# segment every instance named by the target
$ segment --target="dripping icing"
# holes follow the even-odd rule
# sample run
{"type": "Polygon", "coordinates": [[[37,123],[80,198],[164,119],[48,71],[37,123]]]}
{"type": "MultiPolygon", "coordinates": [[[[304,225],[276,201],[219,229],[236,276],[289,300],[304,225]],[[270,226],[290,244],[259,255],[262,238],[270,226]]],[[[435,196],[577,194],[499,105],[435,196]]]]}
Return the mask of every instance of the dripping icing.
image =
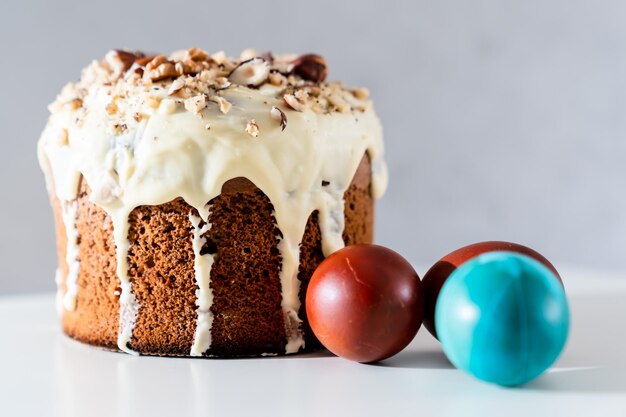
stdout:
{"type": "Polygon", "coordinates": [[[114,238],[116,249],[116,273],[120,281],[120,291],[119,302],[120,306],[119,313],[119,328],[117,344],[119,349],[130,354],[137,355],[137,352],[130,348],[130,343],[132,339],[134,329],[139,308],[139,304],[134,293],[132,291],[132,284],[128,275],[128,253],[129,247],[128,236],[129,224],[128,217],[131,213],[124,210],[110,212],[113,225],[114,238]]]}
{"type": "Polygon", "coordinates": [[[213,302],[213,295],[210,286],[210,278],[211,270],[214,260],[214,254],[202,254],[201,251],[206,242],[205,234],[210,230],[211,225],[208,221],[203,223],[202,219],[190,212],[189,219],[193,227],[192,244],[194,255],[194,266],[195,278],[198,288],[196,292],[197,320],[197,324],[194,336],[194,340],[190,352],[190,356],[201,356],[208,351],[212,344],[211,331],[213,320],[213,315],[210,309],[213,302]]]}
{"type": "Polygon", "coordinates": [[[76,200],[61,202],[61,213],[66,233],[66,262],[68,270],[65,280],[65,292],[62,297],[62,305],[65,310],[72,311],[76,309],[76,300],[78,288],[78,275],[80,267],[79,257],[78,234],[76,223],[77,209],[78,205],[76,200]]]}

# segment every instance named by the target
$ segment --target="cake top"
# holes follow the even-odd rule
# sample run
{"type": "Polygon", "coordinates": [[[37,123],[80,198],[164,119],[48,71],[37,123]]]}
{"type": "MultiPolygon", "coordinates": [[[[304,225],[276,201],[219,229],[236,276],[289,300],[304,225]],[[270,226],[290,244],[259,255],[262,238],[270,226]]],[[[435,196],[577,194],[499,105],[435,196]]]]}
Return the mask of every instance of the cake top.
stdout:
{"type": "MultiPolygon", "coordinates": [[[[168,57],[124,50],[110,50],[102,61],[95,61],[83,70],[80,81],[66,85],[59,96],[49,107],[52,113],[67,110],[78,112],[77,123],[82,119],[80,115],[89,109],[84,98],[94,89],[104,90],[111,98],[107,111],[116,130],[123,131],[128,125],[125,119],[133,118],[137,122],[143,117],[141,106],[157,108],[165,98],[171,100],[170,106],[180,106],[201,117],[201,111],[212,103],[225,115],[230,110],[231,104],[224,96],[225,91],[239,87],[257,90],[265,96],[279,99],[286,109],[302,112],[307,109],[320,114],[353,112],[362,113],[370,106],[368,89],[358,88],[348,88],[337,82],[326,82],[328,67],[325,59],[317,54],[289,55],[257,54],[255,50],[247,49],[236,59],[227,57],[222,51],[211,55],[200,49],[192,48],[175,52],[168,57]],[[123,111],[116,102],[137,98],[141,101],[134,104],[132,114],[123,111]]],[[[272,117],[285,129],[287,121],[284,111],[274,106],[270,109],[272,117]]],[[[253,136],[258,135],[258,130],[253,123],[246,130],[253,136]]]]}

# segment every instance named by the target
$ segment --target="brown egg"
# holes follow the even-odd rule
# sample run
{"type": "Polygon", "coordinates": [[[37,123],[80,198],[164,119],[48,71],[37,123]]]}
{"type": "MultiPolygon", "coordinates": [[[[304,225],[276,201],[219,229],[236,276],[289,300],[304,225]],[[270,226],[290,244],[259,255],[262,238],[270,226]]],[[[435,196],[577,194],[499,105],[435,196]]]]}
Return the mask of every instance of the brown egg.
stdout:
{"type": "Polygon", "coordinates": [[[442,258],[428,270],[423,279],[423,285],[425,296],[425,304],[424,325],[433,336],[437,337],[434,321],[435,309],[438,296],[442,287],[451,273],[458,267],[465,262],[483,253],[495,251],[507,251],[519,253],[529,256],[540,262],[553,271],[559,280],[561,280],[560,276],[554,266],[542,255],[532,249],[525,246],[509,242],[499,241],[487,241],[469,245],[456,250],[448,254],[442,258]]]}
{"type": "Polygon", "coordinates": [[[365,363],[379,361],[398,353],[411,342],[421,325],[423,316],[423,293],[419,277],[409,262],[392,250],[380,246],[360,244],[344,248],[330,255],[315,271],[308,287],[306,298],[306,309],[310,326],[317,337],[325,347],[336,355],[355,361],[365,363]]]}

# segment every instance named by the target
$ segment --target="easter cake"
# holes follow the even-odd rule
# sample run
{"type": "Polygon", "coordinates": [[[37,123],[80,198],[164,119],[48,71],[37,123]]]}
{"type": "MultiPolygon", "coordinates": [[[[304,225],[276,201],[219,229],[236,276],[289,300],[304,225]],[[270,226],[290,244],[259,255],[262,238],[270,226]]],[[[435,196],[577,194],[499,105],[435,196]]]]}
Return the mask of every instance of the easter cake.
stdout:
{"type": "Polygon", "coordinates": [[[308,282],[316,267],[327,256],[348,244],[372,242],[374,202],[385,190],[387,180],[381,126],[365,91],[326,81],[327,65],[320,55],[280,56],[245,51],[238,59],[191,49],[166,56],[114,50],[82,71],[81,80],[67,85],[50,107],[51,115],[38,143],[38,154],[54,213],[57,238],[57,304],[65,334],[91,345],[138,354],[216,357],[283,355],[312,349],[319,346],[308,325],[304,303],[308,282]]]}

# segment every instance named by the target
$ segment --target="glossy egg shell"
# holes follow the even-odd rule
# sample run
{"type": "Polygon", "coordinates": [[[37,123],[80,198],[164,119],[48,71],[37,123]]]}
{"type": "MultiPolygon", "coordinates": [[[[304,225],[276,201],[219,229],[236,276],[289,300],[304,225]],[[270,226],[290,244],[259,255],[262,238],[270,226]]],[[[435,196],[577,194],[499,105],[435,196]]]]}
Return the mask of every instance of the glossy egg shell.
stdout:
{"type": "Polygon", "coordinates": [[[381,246],[361,244],[346,247],[334,253],[321,263],[314,273],[309,284],[306,297],[306,310],[310,326],[317,337],[326,348],[337,355],[354,361],[366,363],[383,360],[399,352],[411,342],[421,325],[423,316],[423,293],[420,280],[414,269],[402,256],[391,250],[381,246]]]}
{"type": "Polygon", "coordinates": [[[465,263],[453,272],[442,288],[435,315],[435,319],[442,347],[449,360],[457,367],[484,381],[506,386],[513,386],[523,384],[535,378],[547,369],[559,356],[566,342],[569,325],[569,311],[563,286],[551,270],[533,258],[514,252],[492,252],[483,254],[465,263]]]}
{"type": "Polygon", "coordinates": [[[422,282],[424,290],[425,298],[424,325],[433,336],[437,338],[437,333],[434,318],[436,304],[441,289],[447,279],[454,270],[467,261],[475,257],[484,253],[496,251],[509,251],[523,254],[531,257],[542,263],[547,267],[560,279],[560,275],[556,269],[543,255],[528,247],[516,243],[501,241],[486,241],[469,245],[458,249],[448,254],[435,263],[425,274],[422,282]]]}

